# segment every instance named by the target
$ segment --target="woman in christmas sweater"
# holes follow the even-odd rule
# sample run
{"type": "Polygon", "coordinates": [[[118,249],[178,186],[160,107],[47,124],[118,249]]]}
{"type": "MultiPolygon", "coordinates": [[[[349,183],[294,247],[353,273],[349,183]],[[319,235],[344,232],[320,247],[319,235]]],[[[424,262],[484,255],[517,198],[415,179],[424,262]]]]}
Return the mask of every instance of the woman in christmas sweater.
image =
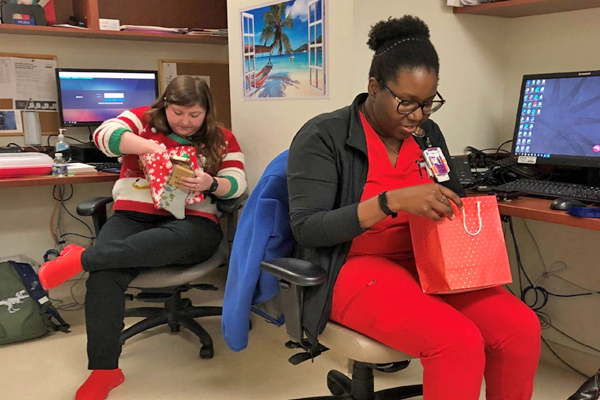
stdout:
{"type": "Polygon", "coordinates": [[[113,187],[114,214],[102,228],[94,246],[87,249],[73,245],[67,246],[56,260],[45,263],[39,270],[39,277],[44,288],[51,289],[63,283],[74,275],[85,271],[89,272],[85,308],[90,376],[77,392],[75,400],[97,400],[106,398],[109,391],[124,382],[124,375],[118,365],[121,348],[119,341],[125,310],[125,291],[130,283],[144,268],[199,263],[208,259],[217,251],[222,236],[216,204],[208,200],[186,205],[184,219],[177,219],[167,211],[155,208],[148,182],[141,166],[140,155],[158,153],[180,146],[193,146],[196,150],[199,167],[192,178],[181,178],[181,188],[193,192],[209,192],[222,199],[239,197],[246,189],[243,155],[234,134],[217,123],[213,101],[207,84],[197,77],[179,76],[170,83],[161,97],[150,107],[139,108],[124,112],[116,118],[105,121],[94,133],[95,144],[109,157],[122,156],[123,163],[120,178],[113,187]]]}

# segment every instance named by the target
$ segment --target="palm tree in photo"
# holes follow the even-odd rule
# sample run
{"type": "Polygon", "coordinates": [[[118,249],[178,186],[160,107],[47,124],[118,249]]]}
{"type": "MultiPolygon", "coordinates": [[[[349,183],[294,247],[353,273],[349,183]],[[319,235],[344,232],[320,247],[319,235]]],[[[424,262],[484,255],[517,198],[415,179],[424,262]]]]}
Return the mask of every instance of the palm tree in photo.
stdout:
{"type": "Polygon", "coordinates": [[[290,40],[286,33],[284,32],[284,28],[289,28],[290,30],[293,26],[292,14],[286,16],[287,2],[283,2],[277,4],[271,5],[269,11],[263,14],[263,18],[264,26],[261,33],[260,41],[264,46],[269,41],[274,40],[269,47],[271,54],[273,49],[277,49],[280,56],[285,49],[285,53],[290,53],[292,50],[290,40]]]}

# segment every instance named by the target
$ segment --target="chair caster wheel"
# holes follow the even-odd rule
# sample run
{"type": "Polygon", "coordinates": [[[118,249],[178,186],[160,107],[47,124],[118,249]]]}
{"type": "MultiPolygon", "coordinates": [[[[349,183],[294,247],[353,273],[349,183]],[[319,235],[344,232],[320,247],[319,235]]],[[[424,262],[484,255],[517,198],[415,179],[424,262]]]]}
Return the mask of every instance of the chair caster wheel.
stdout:
{"type": "Polygon", "coordinates": [[[209,359],[213,358],[214,354],[214,350],[213,346],[202,346],[200,350],[200,358],[205,359],[209,359]]]}
{"type": "Polygon", "coordinates": [[[333,370],[328,373],[327,378],[327,385],[329,390],[334,396],[338,396],[347,395],[351,394],[351,380],[347,376],[340,372],[335,370],[333,370]]]}

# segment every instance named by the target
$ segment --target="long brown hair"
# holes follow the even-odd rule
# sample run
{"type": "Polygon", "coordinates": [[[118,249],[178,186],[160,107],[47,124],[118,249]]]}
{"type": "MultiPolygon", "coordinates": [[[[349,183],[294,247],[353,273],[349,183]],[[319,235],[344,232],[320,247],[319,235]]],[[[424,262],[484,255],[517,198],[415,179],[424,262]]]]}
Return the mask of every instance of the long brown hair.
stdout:
{"type": "Polygon", "coordinates": [[[221,164],[226,147],[222,126],[216,119],[216,110],[209,87],[203,79],[195,76],[181,75],[171,81],[162,95],[158,98],[147,112],[148,118],[147,124],[160,132],[169,135],[172,131],[166,116],[166,107],[170,104],[186,107],[198,105],[206,111],[205,121],[197,132],[186,138],[193,143],[198,154],[202,154],[206,159],[206,163],[203,167],[206,172],[215,176],[221,164]]]}

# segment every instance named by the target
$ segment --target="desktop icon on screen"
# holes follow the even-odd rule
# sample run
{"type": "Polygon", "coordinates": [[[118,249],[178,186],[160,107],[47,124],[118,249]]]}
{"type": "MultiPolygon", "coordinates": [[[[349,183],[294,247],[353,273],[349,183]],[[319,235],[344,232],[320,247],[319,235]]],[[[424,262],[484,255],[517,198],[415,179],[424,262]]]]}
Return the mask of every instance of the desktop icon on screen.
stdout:
{"type": "Polygon", "coordinates": [[[537,115],[540,115],[541,113],[541,109],[538,109],[537,111],[537,115]]]}

